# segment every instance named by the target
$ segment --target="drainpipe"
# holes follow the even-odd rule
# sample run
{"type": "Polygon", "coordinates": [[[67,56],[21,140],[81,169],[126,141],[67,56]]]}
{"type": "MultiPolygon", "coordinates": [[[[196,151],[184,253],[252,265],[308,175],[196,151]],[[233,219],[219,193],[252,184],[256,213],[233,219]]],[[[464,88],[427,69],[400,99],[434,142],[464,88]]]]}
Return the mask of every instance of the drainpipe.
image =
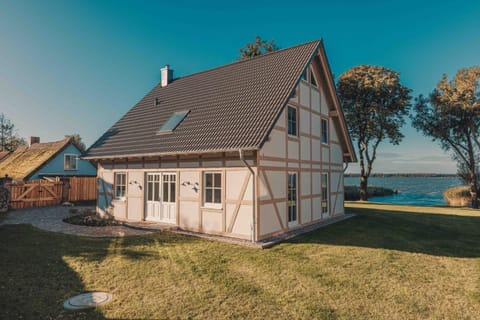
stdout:
{"type": "Polygon", "coordinates": [[[255,192],[255,175],[254,171],[250,165],[248,164],[244,158],[244,153],[242,149],[240,149],[239,152],[240,159],[248,169],[250,171],[252,178],[252,242],[255,242],[256,240],[255,234],[256,226],[255,204],[256,193],[255,192]]]}

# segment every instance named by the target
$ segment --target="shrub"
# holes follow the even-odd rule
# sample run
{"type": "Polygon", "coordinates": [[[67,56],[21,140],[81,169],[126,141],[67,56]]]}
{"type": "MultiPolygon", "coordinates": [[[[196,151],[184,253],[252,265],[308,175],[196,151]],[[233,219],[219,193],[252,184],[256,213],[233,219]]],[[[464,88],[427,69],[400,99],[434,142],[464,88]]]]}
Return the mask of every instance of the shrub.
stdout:
{"type": "Polygon", "coordinates": [[[94,211],[89,210],[81,213],[82,214],[72,216],[64,219],[64,222],[76,225],[91,226],[98,227],[109,226],[113,226],[120,225],[120,223],[111,218],[102,218],[97,215],[94,211]]]}
{"type": "Polygon", "coordinates": [[[471,205],[471,199],[470,190],[468,186],[459,186],[457,187],[453,187],[446,190],[443,195],[449,205],[454,206],[467,206],[471,205]]]}
{"type": "MultiPolygon", "coordinates": [[[[369,197],[384,196],[392,195],[398,193],[398,191],[386,188],[373,186],[368,186],[367,191],[369,197]]],[[[350,201],[358,201],[360,198],[360,188],[357,186],[345,186],[344,189],[345,196],[345,200],[350,201]]]]}

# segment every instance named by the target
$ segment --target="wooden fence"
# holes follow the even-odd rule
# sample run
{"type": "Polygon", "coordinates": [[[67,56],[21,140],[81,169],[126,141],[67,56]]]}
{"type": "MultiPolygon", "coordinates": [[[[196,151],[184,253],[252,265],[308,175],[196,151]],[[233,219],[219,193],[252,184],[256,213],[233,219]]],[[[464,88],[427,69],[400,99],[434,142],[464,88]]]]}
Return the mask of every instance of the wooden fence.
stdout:
{"type": "Polygon", "coordinates": [[[42,180],[37,180],[26,182],[6,184],[10,192],[10,206],[15,209],[46,206],[58,205],[65,201],[78,201],[95,200],[97,196],[97,177],[71,177],[62,182],[59,178],[54,181],[42,180]]]}
{"type": "Polygon", "coordinates": [[[71,177],[69,180],[69,185],[68,196],[67,201],[97,200],[97,177],[71,177]]]}

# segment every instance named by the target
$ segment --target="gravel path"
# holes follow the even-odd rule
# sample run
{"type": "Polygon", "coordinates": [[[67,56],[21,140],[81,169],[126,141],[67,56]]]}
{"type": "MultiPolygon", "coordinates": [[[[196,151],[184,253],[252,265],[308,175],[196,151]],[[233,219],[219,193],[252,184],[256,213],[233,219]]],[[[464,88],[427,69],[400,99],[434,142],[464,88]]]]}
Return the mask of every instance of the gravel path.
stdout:
{"type": "Polygon", "coordinates": [[[70,213],[70,207],[54,206],[56,207],[43,207],[23,209],[19,209],[8,212],[6,217],[0,223],[0,225],[17,224],[29,224],[40,229],[48,231],[58,232],[72,235],[94,237],[118,237],[144,235],[159,232],[156,230],[142,230],[121,226],[92,227],[86,226],[75,225],[63,222],[64,218],[78,214],[84,209],[93,209],[93,207],[74,207],[79,211],[75,213],[70,213]]]}

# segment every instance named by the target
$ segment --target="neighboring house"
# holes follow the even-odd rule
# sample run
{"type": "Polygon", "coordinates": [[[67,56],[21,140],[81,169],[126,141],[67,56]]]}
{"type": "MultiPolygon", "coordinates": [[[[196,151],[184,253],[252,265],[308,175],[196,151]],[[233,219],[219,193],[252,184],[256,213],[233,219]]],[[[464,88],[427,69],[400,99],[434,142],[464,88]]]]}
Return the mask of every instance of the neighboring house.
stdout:
{"type": "Polygon", "coordinates": [[[4,161],[10,154],[10,151],[0,151],[0,162],[4,161]]]}
{"type": "Polygon", "coordinates": [[[70,137],[59,141],[43,143],[31,143],[40,140],[32,136],[31,142],[29,146],[19,146],[10,156],[0,163],[0,177],[7,175],[11,179],[26,181],[47,178],[79,176],[96,176],[96,168],[88,161],[79,159],[82,153],[70,137]]]}
{"type": "Polygon", "coordinates": [[[113,126],[88,150],[85,158],[97,162],[99,182],[97,209],[100,214],[110,213],[120,220],[141,221],[145,220],[173,224],[182,229],[256,241],[303,227],[344,214],[343,172],[345,163],[356,160],[323,46],[321,40],[308,43],[176,79],[167,65],[162,71],[161,82],[113,126]]]}

